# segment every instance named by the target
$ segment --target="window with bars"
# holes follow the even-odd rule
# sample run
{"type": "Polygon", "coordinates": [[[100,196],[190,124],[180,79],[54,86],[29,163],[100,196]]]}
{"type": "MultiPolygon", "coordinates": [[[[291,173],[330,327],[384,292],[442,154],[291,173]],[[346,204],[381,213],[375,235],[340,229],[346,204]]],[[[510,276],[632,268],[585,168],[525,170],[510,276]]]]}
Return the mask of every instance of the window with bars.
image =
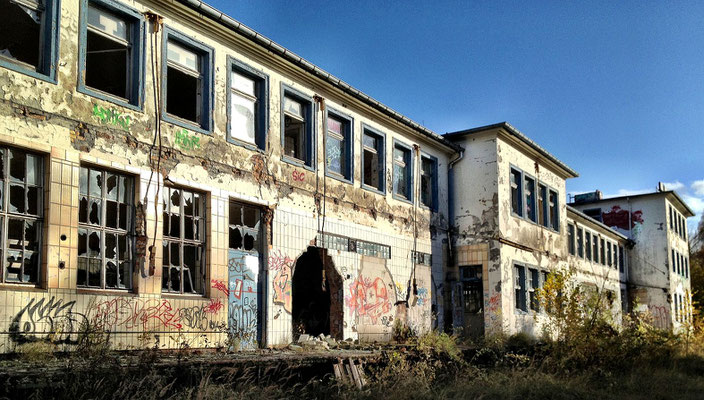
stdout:
{"type": "Polygon", "coordinates": [[[43,200],[44,166],[42,157],[19,149],[0,147],[0,267],[3,271],[0,277],[0,282],[11,283],[38,283],[40,278],[40,263],[43,217],[43,200]]]}
{"type": "Polygon", "coordinates": [[[164,186],[163,191],[163,259],[162,292],[204,294],[206,274],[205,260],[206,222],[206,209],[205,194],[182,188],[164,186]]]}
{"type": "Polygon", "coordinates": [[[128,289],[132,288],[133,254],[134,242],[133,233],[134,229],[133,220],[134,179],[129,176],[93,167],[81,167],[79,183],[79,212],[77,285],[83,287],[110,289],[128,289]]]}

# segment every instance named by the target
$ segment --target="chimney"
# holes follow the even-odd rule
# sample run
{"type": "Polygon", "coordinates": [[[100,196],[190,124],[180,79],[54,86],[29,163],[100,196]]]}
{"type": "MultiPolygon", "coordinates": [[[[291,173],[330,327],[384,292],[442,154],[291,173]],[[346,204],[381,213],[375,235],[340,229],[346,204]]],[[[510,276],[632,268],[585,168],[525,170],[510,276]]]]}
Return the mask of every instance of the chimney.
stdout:
{"type": "Polygon", "coordinates": [[[666,191],[666,188],[664,183],[662,182],[658,182],[657,189],[658,192],[662,192],[666,191]]]}

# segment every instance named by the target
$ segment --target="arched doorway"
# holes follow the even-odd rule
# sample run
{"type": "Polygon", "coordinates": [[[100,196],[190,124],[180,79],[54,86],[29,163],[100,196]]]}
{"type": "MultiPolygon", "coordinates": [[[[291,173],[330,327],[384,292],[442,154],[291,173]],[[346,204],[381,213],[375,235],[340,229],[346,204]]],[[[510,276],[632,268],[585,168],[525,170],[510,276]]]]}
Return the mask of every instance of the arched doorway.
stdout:
{"type": "Polygon", "coordinates": [[[343,294],[342,279],[334,266],[331,257],[327,256],[325,249],[310,247],[298,259],[293,270],[292,287],[292,307],[293,337],[296,341],[300,334],[304,333],[315,336],[322,334],[331,336],[337,339],[342,339],[343,308],[343,294]]]}

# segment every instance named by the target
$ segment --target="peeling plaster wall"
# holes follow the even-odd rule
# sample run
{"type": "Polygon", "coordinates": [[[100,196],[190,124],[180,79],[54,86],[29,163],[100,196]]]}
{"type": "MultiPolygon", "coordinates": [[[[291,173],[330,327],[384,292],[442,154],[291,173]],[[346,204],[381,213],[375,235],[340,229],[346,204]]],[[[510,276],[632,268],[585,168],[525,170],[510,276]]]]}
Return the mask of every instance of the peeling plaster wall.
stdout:
{"type": "MultiPolygon", "coordinates": [[[[286,286],[296,258],[314,243],[324,206],[326,231],[391,246],[391,260],[386,260],[395,299],[406,299],[412,270],[414,219],[419,235],[414,247],[420,252],[433,253],[432,275],[422,277],[430,301],[422,305],[423,311],[404,310],[414,316],[413,323],[424,328],[435,323],[427,309],[430,303],[442,310],[442,302],[437,302],[433,277],[441,277],[448,226],[447,162],[452,155],[447,149],[294,67],[176,3],[124,1],[139,12],[152,11],[164,17],[164,25],[214,48],[214,101],[212,134],[204,134],[155,119],[153,54],[161,65],[161,33],[155,36],[154,54],[147,34],[144,106],[139,112],[77,91],[79,1],[62,1],[57,85],[0,68],[0,144],[32,149],[47,157],[44,225],[43,274],[39,289],[0,284],[0,298],[5,306],[0,309],[0,352],[12,351],[16,343],[9,335],[13,320],[43,300],[63,303],[55,309],[92,319],[96,302],[115,302],[121,305],[112,316],[131,310],[137,319],[152,306],[172,313],[171,317],[153,312],[148,313],[149,324],[117,329],[122,339],[113,341],[115,347],[124,348],[141,346],[140,335],[147,332],[143,342],[172,348],[188,342],[197,347],[223,345],[222,323],[227,321],[226,289],[219,285],[227,280],[228,200],[233,199],[273,210],[267,259],[265,345],[285,345],[291,340],[290,285],[286,286]],[[99,165],[138,177],[136,201],[148,200],[145,205],[149,245],[156,228],[156,270],[153,276],[143,264],[135,267],[133,293],[124,294],[76,289],[77,247],[77,175],[81,164],[99,165]],[[157,182],[163,183],[165,176],[173,183],[208,193],[207,257],[209,269],[205,298],[161,296],[161,200],[154,204],[157,182]],[[324,97],[326,106],[346,113],[354,119],[354,184],[324,178],[323,111],[316,109],[316,157],[315,172],[281,161],[280,111],[281,82],[305,94],[324,97]],[[227,142],[227,60],[228,55],[269,75],[269,127],[266,151],[255,151],[227,142]],[[394,138],[438,158],[438,213],[412,206],[391,196],[391,163],[394,138]],[[386,195],[361,189],[361,140],[363,123],[386,134],[386,195]],[[173,322],[184,309],[207,306],[212,315],[197,329],[186,329],[173,322]],[[160,123],[162,150],[150,152],[156,125],[160,123]],[[147,190],[152,168],[160,166],[147,190]],[[66,261],[66,270],[58,269],[58,260],[66,261]],[[210,306],[212,301],[221,301],[225,307],[210,306]],[[58,242],[60,234],[67,234],[67,242],[58,242]],[[163,332],[159,340],[154,332],[163,332]]],[[[344,281],[345,293],[361,269],[359,253],[329,251],[344,281]]],[[[29,336],[47,340],[52,329],[44,317],[43,324],[18,324],[29,336]]],[[[357,338],[356,311],[345,305],[343,336],[357,338]]],[[[414,172],[414,185],[419,183],[418,172],[414,172]]]]}

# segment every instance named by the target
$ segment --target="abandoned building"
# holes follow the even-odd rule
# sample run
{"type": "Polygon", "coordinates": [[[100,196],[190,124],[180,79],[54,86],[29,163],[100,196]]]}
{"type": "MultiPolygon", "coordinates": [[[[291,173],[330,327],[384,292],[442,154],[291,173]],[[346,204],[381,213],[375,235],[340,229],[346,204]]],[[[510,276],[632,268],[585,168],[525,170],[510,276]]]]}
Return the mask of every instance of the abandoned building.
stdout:
{"type": "MultiPolygon", "coordinates": [[[[615,308],[627,310],[631,289],[641,304],[663,306],[675,322],[685,318],[689,293],[688,272],[659,276],[641,271],[639,244],[652,239],[644,225],[640,237],[593,214],[594,205],[566,203],[565,180],[578,174],[507,123],[440,135],[416,123],[208,5],[197,0],[0,0],[0,11],[6,17],[0,35],[0,352],[11,352],[24,343],[48,341],[69,349],[87,329],[108,332],[114,349],[236,346],[246,348],[286,346],[301,333],[364,341],[389,341],[397,327],[409,327],[418,333],[445,328],[477,335],[496,329],[539,333],[543,317],[535,294],[549,272],[575,264],[579,281],[609,292],[615,308]],[[647,288],[657,283],[663,295],[647,288]]],[[[678,227],[663,231],[667,250],[677,251],[678,271],[688,271],[684,218],[693,214],[674,192],[661,193],[671,215],[658,208],[652,218],[678,227]]]]}

